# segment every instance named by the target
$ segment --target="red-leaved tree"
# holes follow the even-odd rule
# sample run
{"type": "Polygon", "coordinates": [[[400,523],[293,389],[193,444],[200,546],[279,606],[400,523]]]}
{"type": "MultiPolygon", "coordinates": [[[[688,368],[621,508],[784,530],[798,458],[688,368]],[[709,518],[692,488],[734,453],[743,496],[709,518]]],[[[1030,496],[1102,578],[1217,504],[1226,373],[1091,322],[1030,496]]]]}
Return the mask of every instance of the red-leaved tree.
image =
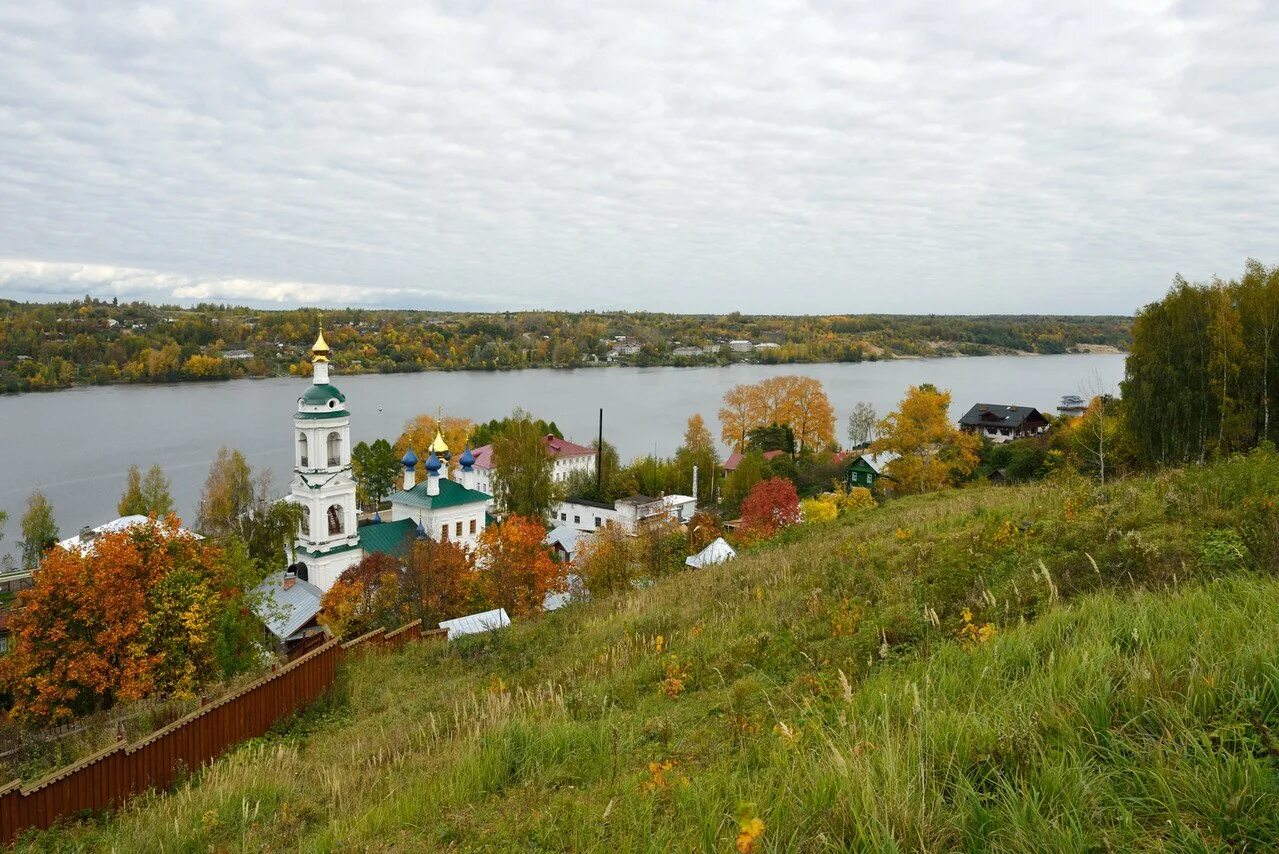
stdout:
{"type": "Polygon", "coordinates": [[[741,516],[742,520],[741,535],[748,540],[766,539],[775,535],[783,528],[796,523],[800,520],[799,500],[794,483],[785,478],[775,477],[757,483],[751,490],[742,505],[741,516]]]}

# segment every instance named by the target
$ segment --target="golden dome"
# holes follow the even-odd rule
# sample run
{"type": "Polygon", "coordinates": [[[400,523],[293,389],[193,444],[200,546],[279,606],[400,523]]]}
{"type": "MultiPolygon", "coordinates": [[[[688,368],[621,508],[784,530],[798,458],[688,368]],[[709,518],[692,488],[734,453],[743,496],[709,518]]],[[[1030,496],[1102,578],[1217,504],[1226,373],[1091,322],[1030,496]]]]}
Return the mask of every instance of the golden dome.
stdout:
{"type": "Polygon", "coordinates": [[[330,349],[323,336],[322,327],[311,350],[314,362],[328,361],[328,356],[330,349]]]}
{"type": "Polygon", "coordinates": [[[436,435],[429,448],[438,455],[436,456],[448,453],[448,447],[439,429],[437,429],[436,435]]]}

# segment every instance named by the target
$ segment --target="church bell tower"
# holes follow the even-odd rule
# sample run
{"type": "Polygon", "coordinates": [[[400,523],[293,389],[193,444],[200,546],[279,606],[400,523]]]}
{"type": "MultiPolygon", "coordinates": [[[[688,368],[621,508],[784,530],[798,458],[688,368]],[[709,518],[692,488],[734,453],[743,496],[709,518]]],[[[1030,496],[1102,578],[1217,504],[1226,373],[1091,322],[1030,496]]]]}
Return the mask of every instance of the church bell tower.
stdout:
{"type": "Polygon", "coordinates": [[[312,348],[313,382],[298,400],[294,421],[295,464],[290,500],[303,507],[303,517],[295,545],[296,559],[307,564],[308,579],[326,592],[341,573],[362,558],[357,531],[356,487],[351,467],[350,416],[343,393],[329,381],[329,349],[321,330],[312,348]]]}

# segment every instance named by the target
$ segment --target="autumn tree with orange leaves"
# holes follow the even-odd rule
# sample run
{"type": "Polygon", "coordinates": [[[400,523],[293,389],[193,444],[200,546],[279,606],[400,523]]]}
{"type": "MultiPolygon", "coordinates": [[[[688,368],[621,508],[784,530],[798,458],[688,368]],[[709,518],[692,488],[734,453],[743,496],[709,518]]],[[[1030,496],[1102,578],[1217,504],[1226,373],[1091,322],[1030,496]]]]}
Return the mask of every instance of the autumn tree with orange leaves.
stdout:
{"type": "Polygon", "coordinates": [[[565,565],[554,562],[544,541],[546,530],[538,520],[512,514],[499,524],[487,526],[481,535],[476,559],[480,592],[484,600],[493,608],[502,607],[513,617],[539,612],[547,594],[564,592],[567,588],[565,565]]]}
{"type": "Polygon", "coordinates": [[[240,542],[219,546],[180,530],[177,517],[170,517],[97,537],[85,551],[56,548],[46,556],[29,589],[22,592],[10,618],[12,651],[0,663],[0,671],[13,699],[12,716],[27,723],[56,724],[127,701],[149,696],[192,697],[206,682],[249,668],[257,653],[245,591],[262,579],[240,542]]]}
{"type": "Polygon", "coordinates": [[[378,627],[392,629],[412,620],[404,592],[404,570],[400,561],[388,554],[374,552],[366,555],[356,564],[344,571],[324,595],[319,620],[335,637],[354,637],[378,627]]]}
{"type": "Polygon", "coordinates": [[[424,626],[434,626],[441,621],[466,615],[475,610],[478,580],[473,556],[467,547],[452,540],[438,541],[427,537],[414,542],[406,562],[404,578],[406,593],[413,619],[422,619],[424,626]]]}
{"type": "Polygon", "coordinates": [[[784,375],[766,378],[754,384],[742,384],[729,389],[723,397],[724,406],[719,410],[722,441],[740,452],[744,452],[750,430],[775,424],[791,427],[799,450],[813,450],[835,439],[835,414],[821,383],[813,378],[794,375],[784,375]]]}

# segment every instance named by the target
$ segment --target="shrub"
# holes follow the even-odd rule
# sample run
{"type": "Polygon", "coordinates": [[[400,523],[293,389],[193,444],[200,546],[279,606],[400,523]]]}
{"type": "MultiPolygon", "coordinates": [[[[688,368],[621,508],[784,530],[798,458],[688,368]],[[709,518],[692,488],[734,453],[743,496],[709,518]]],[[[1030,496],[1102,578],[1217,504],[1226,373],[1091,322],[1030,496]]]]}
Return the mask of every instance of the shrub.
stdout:
{"type": "Polygon", "coordinates": [[[833,521],[839,516],[839,509],[833,498],[827,497],[804,499],[800,506],[803,521],[807,523],[821,523],[833,521]]]}

